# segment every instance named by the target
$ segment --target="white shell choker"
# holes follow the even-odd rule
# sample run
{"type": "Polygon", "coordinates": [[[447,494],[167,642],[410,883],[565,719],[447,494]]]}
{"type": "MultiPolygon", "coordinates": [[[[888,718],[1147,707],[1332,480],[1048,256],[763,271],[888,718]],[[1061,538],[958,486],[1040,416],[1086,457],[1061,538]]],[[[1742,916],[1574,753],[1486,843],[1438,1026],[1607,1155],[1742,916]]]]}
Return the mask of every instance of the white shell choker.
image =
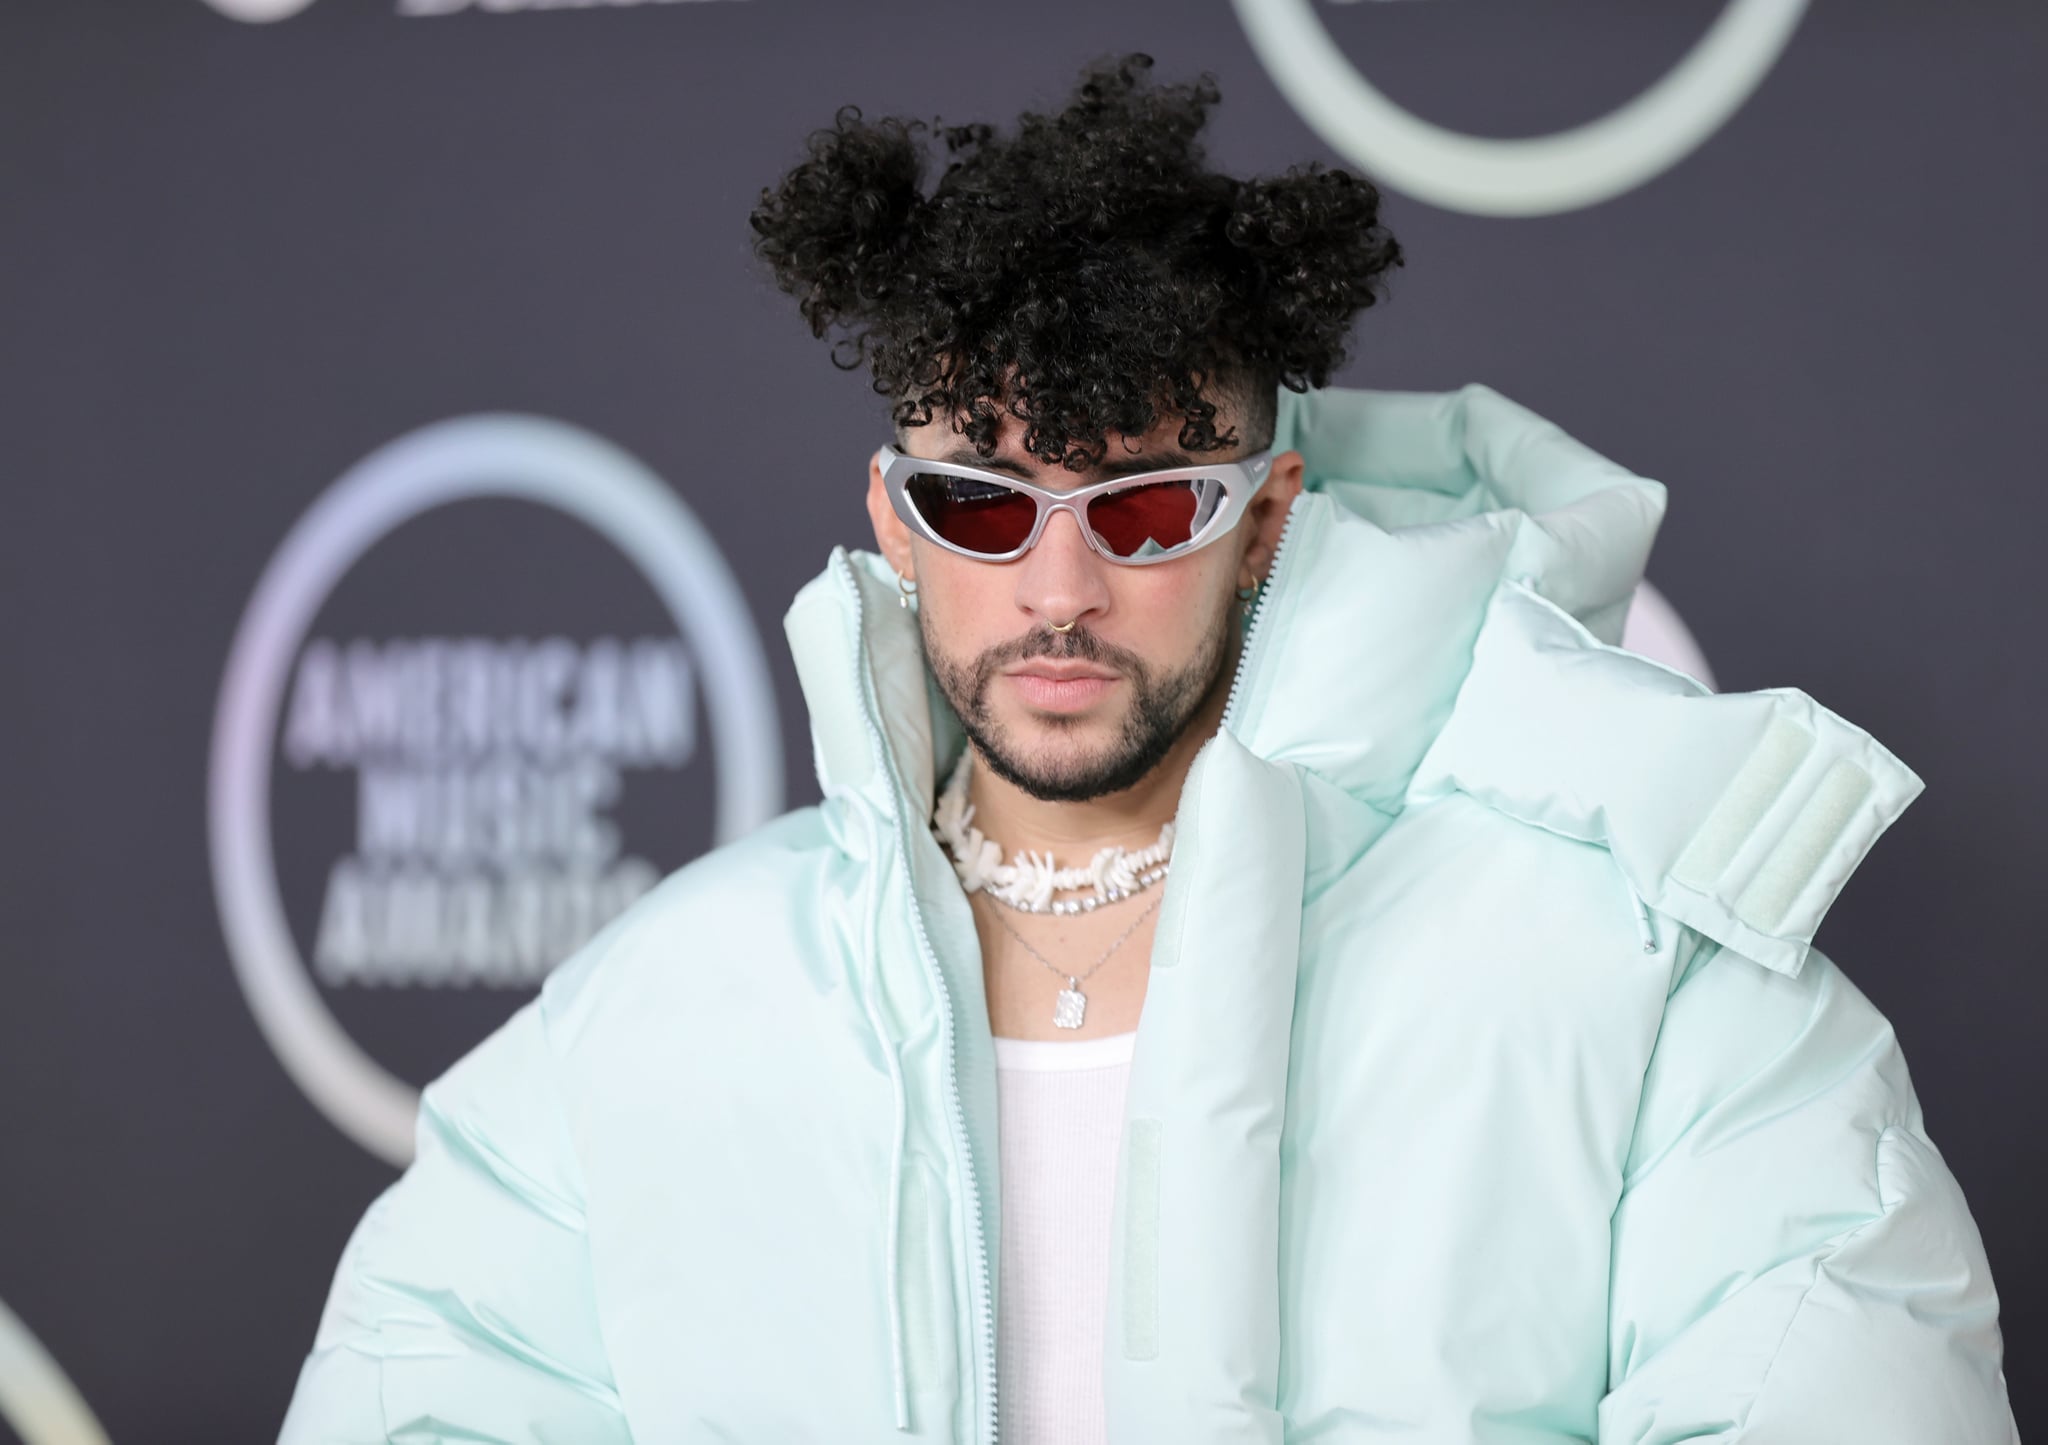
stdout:
{"type": "Polygon", "coordinates": [[[1154,845],[1135,851],[1114,845],[1099,850],[1086,866],[1059,868],[1051,854],[1019,851],[1005,864],[1001,847],[972,826],[973,807],[967,800],[972,748],[964,745],[958,762],[936,802],[932,826],[949,855],[963,888],[970,893],[979,889],[1012,908],[1028,913],[1081,914],[1146,890],[1167,876],[1174,835],[1174,823],[1167,821],[1154,845]],[[1078,897],[1054,898],[1060,892],[1079,893],[1078,897]]]}

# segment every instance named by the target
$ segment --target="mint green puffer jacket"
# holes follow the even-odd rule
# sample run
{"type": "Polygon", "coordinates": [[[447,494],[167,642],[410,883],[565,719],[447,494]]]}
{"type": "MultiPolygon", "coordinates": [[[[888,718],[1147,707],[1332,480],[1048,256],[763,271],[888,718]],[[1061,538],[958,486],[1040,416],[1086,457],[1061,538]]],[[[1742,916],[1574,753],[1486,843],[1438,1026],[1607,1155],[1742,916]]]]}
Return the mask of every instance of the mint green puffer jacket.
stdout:
{"type": "MultiPolygon", "coordinates": [[[[1309,486],[1295,504],[1219,730],[1188,775],[1136,1044],[1117,1179],[1103,1377],[1113,1442],[1373,1442],[1985,1445],[2013,1441],[1993,1286],[1971,1213],[1927,1132],[1890,1026],[1810,939],[1851,872],[1924,784],[1880,742],[1793,687],[1724,695],[1615,645],[1667,501],[1663,486],[1622,470],[1489,388],[1439,394],[1284,390],[1276,448],[1302,451],[1309,486]]],[[[677,870],[560,966],[537,998],[424,1092],[414,1164],[368,1210],[346,1246],[284,1429],[285,1441],[834,1442],[993,1440],[998,1180],[994,1057],[971,910],[928,826],[936,775],[963,745],[880,558],[839,549],[785,617],[811,719],[822,799],[677,870]]]]}

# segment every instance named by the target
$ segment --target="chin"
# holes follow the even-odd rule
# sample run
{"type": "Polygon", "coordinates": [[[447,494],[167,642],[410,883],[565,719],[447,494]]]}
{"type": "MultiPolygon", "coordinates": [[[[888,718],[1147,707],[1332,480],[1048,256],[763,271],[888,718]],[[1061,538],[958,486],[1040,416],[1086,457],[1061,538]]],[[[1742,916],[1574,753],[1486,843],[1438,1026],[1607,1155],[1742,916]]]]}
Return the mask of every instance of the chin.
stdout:
{"type": "Polygon", "coordinates": [[[1055,726],[1011,731],[992,741],[996,747],[983,747],[994,773],[1044,802],[1084,802],[1132,787],[1157,764],[1157,757],[1136,757],[1115,730],[1105,726],[1093,737],[1076,737],[1072,728],[1055,726]]]}
{"type": "Polygon", "coordinates": [[[1098,766],[1114,753],[1123,719],[1086,714],[1063,714],[1028,710],[1003,721],[1001,735],[1012,757],[1062,769],[1098,766]]]}

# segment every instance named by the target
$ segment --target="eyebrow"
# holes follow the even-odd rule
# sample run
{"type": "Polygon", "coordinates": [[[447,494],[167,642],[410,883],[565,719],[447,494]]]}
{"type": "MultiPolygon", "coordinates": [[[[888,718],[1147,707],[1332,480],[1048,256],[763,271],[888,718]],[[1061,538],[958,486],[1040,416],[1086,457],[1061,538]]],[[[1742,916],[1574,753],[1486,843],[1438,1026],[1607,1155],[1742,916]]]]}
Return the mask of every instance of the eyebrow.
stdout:
{"type": "MultiPolygon", "coordinates": [[[[1176,449],[1163,452],[1107,462],[1099,469],[1107,477],[1119,477],[1148,471],[1181,468],[1195,465],[1188,456],[1176,449]]],[[[937,459],[946,463],[998,471],[1028,481],[1034,480],[1032,472],[1021,464],[1006,458],[983,458],[970,447],[959,446],[937,459]]]]}

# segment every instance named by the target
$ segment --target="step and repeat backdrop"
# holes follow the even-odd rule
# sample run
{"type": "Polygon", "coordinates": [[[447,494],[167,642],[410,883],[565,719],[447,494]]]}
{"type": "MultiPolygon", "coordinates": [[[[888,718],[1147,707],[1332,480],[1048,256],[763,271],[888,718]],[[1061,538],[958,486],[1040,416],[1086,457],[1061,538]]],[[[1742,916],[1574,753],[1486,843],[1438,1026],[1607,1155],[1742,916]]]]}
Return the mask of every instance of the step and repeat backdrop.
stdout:
{"type": "Polygon", "coordinates": [[[407,1159],[416,1092],[530,996],[547,970],[670,869],[818,794],[781,612],[837,542],[866,546],[865,463],[888,424],[862,373],[841,373],[750,259],[747,211],[840,105],[956,123],[1057,105],[1086,59],[1143,49],[1162,78],[1217,77],[1210,156],[1239,175],[1318,158],[1377,178],[1409,262],[1361,325],[1343,384],[1434,390],[1484,380],[1672,491],[1628,642],[1725,688],[1797,686],[1876,734],[1929,783],[1835,907],[1819,941],[1897,1023],[1932,1130],[1974,1205],[2002,1293],[2012,1391],[2023,1423],[2044,1395],[2039,1110],[2046,1086],[2040,896],[2048,482],[2040,462],[2048,21],[2038,4],[1755,0],[1527,4],[1524,0],[612,0],[10,0],[0,14],[0,580],[5,780],[0,870],[0,1438],[32,1445],[273,1439],[348,1229],[407,1159]]]}

